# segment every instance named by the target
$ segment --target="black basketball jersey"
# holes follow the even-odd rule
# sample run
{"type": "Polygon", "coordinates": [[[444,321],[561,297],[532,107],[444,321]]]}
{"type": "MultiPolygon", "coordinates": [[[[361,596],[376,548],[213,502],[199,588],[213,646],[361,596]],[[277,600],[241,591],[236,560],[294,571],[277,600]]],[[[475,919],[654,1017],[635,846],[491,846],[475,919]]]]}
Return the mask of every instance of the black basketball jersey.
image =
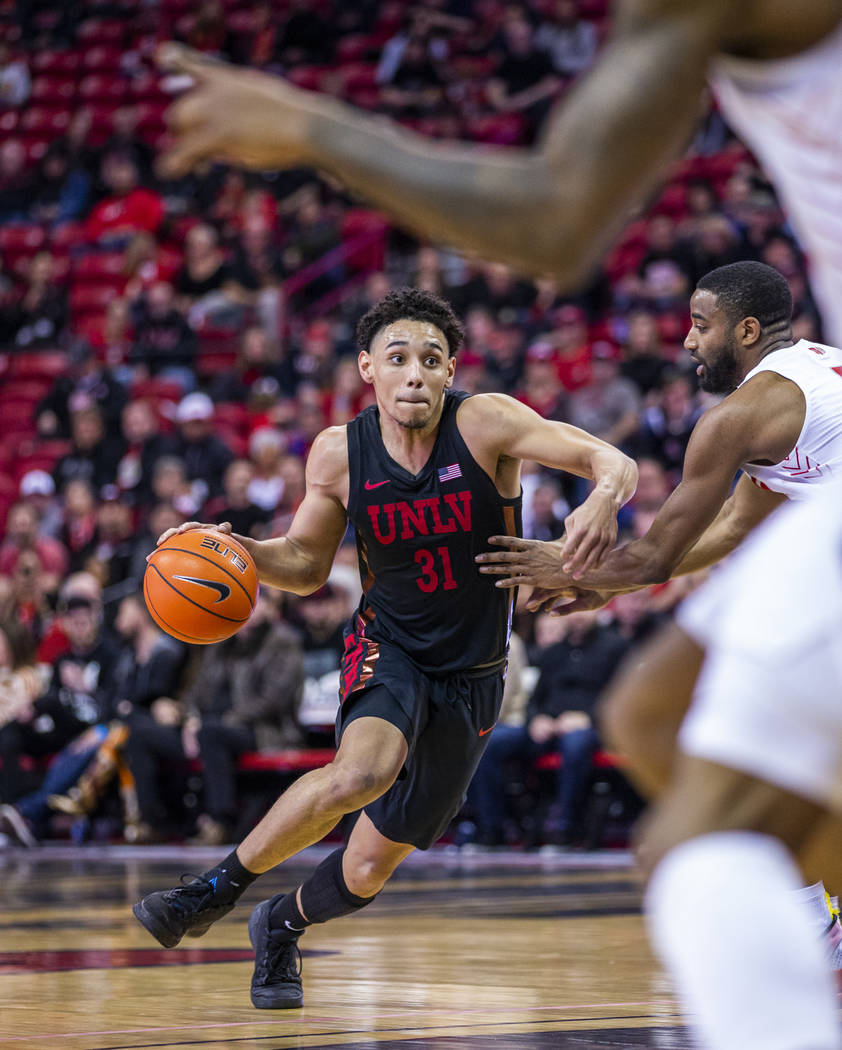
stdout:
{"type": "Polygon", "coordinates": [[[489,476],[473,459],[456,425],[457,409],[468,394],[447,391],[435,446],[424,468],[415,477],[390,457],[382,441],[377,406],[369,407],[347,425],[350,483],[348,515],[355,530],[363,594],[354,629],[371,639],[399,645],[425,673],[438,674],[492,667],[505,661],[511,622],[514,592],[494,587],[494,578],[480,574],[474,555],[488,549],[488,537],[501,534],[521,535],[521,498],[503,499],[489,476]]]}

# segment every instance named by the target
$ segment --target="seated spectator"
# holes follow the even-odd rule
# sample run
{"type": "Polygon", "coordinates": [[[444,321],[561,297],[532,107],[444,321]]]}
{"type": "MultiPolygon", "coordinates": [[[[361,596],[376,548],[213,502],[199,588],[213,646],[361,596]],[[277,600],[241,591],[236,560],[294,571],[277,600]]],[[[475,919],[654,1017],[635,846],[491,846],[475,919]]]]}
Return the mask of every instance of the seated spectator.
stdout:
{"type": "Polygon", "coordinates": [[[725,216],[717,213],[705,217],[699,220],[699,228],[693,240],[690,257],[693,265],[692,280],[697,281],[711,270],[746,258],[746,247],[734,226],[725,216]]]}
{"type": "Polygon", "coordinates": [[[97,539],[97,501],[91,484],[87,479],[75,478],[67,483],[63,489],[64,521],[60,538],[69,555],[70,561],[69,566],[71,573],[86,570],[88,560],[95,550],[97,539]]]}
{"type": "Polygon", "coordinates": [[[34,507],[39,520],[38,531],[40,536],[57,539],[63,522],[63,509],[60,502],[56,497],[55,483],[50,475],[42,469],[33,469],[26,472],[21,478],[19,486],[19,497],[21,501],[34,507]]]}
{"type": "Polygon", "coordinates": [[[274,72],[278,71],[277,52],[281,27],[278,24],[272,4],[264,1],[253,5],[250,32],[248,38],[240,48],[241,57],[245,65],[258,69],[274,72]]]}
{"type": "Polygon", "coordinates": [[[180,512],[170,503],[164,502],[158,502],[151,507],[144,523],[135,533],[134,547],[131,566],[130,576],[141,580],[146,569],[146,558],[154,549],[160,536],[170,528],[176,528],[187,519],[187,515],[180,512]]]}
{"type": "Polygon", "coordinates": [[[282,363],[280,379],[283,391],[297,391],[302,383],[314,384],[320,388],[327,388],[332,380],[337,355],[337,342],[330,321],[320,319],[309,322],[299,341],[293,344],[291,356],[282,363]]]}
{"type": "Polygon", "coordinates": [[[558,375],[558,357],[552,346],[546,342],[538,342],[529,347],[525,361],[523,385],[515,396],[539,414],[548,419],[561,420],[565,418],[565,393],[558,375]]]}
{"type": "Polygon", "coordinates": [[[186,235],[184,245],[184,262],[174,279],[179,308],[187,314],[193,327],[198,327],[206,320],[221,324],[235,324],[242,315],[242,306],[247,297],[245,290],[236,278],[231,267],[226,261],[219,245],[219,238],[216,230],[208,224],[201,223],[192,227],[186,235]]]}
{"type": "Polygon", "coordinates": [[[63,626],[70,643],[69,651],[57,659],[46,692],[0,731],[0,761],[16,769],[21,755],[40,758],[63,751],[50,768],[39,789],[0,810],[0,831],[19,844],[31,846],[45,833],[50,811],[47,799],[51,793],[63,790],[75,781],[90,760],[95,748],[95,739],[82,734],[107,718],[109,698],[108,692],[115,654],[113,644],[103,636],[100,608],[88,599],[80,596],[70,598],[61,611],[63,626]]]}
{"type": "Polygon", "coordinates": [[[552,6],[549,20],[543,22],[537,31],[535,40],[536,46],[549,54],[555,71],[560,77],[571,78],[583,73],[593,62],[597,49],[597,35],[594,23],[580,17],[578,0],[556,0],[552,6]]]}
{"type": "Polygon", "coordinates": [[[559,308],[553,318],[554,325],[553,330],[547,338],[557,351],[557,367],[559,378],[564,389],[573,393],[590,381],[591,375],[591,348],[585,311],[578,305],[567,303],[559,308]]]}
{"type": "Polygon", "coordinates": [[[230,266],[232,278],[239,287],[235,288],[237,301],[255,310],[257,319],[269,338],[273,338],[282,330],[284,319],[284,297],[281,282],[285,272],[281,248],[278,244],[278,238],[271,221],[256,203],[257,210],[249,211],[250,201],[257,199],[253,193],[247,197],[241,227],[234,244],[234,253],[230,266]]]}
{"type": "Polygon", "coordinates": [[[127,359],[137,380],[153,376],[177,381],[185,392],[194,391],[196,384],[194,366],[197,350],[196,334],[176,305],[173,286],[165,282],[154,282],[141,301],[135,331],[134,341],[127,359]]]}
{"type": "Polygon", "coordinates": [[[83,214],[87,205],[90,191],[90,180],[86,172],[77,167],[71,167],[69,154],[61,144],[52,143],[39,164],[38,178],[30,208],[32,218],[38,222],[55,226],[79,219],[83,214]]]}
{"type": "Polygon", "coordinates": [[[120,416],[127,399],[126,389],[114,376],[110,369],[95,357],[92,347],[85,339],[77,338],[72,341],[67,352],[67,370],[55,378],[50,389],[36,409],[36,422],[39,435],[44,438],[66,438],[71,436],[71,414],[86,405],[97,406],[107,432],[116,436],[118,432],[120,416]]]}
{"type": "Polygon", "coordinates": [[[149,400],[136,399],[128,402],[122,410],[121,428],[126,450],[119,462],[115,478],[118,489],[133,506],[141,506],[147,504],[151,498],[153,465],[162,457],[171,453],[173,445],[171,437],[161,432],[157,414],[149,400]]]}
{"type": "Polygon", "coordinates": [[[693,261],[677,238],[675,224],[669,216],[657,213],[649,221],[646,231],[647,250],[639,265],[637,273],[638,280],[637,295],[644,303],[649,303],[658,310],[684,309],[694,278],[694,268],[693,261]]]}
{"type": "Polygon", "coordinates": [[[548,835],[556,845],[570,845],[580,836],[585,795],[592,766],[592,756],[598,745],[598,735],[593,723],[593,710],[599,696],[629,644],[611,626],[601,626],[596,612],[579,612],[565,618],[540,615],[535,626],[539,649],[535,661],[541,673],[528,705],[524,726],[496,726],[475,776],[472,789],[477,807],[478,842],[490,846],[502,844],[507,765],[512,762],[531,763],[538,756],[559,751],[562,761],[548,835]]]}
{"type": "Polygon", "coordinates": [[[284,486],[280,473],[281,462],[287,447],[287,443],[283,434],[274,427],[264,427],[253,431],[249,441],[249,456],[254,468],[254,473],[248,488],[249,499],[264,511],[273,513],[279,505],[284,486]]]}
{"type": "Polygon", "coordinates": [[[557,539],[563,535],[565,528],[564,520],[571,508],[563,497],[560,485],[555,479],[548,479],[537,485],[532,493],[528,514],[524,514],[524,535],[528,538],[549,541],[557,539]]]}
{"type": "Polygon", "coordinates": [[[686,195],[685,199],[687,212],[679,221],[676,228],[676,232],[679,243],[687,249],[692,250],[692,246],[695,239],[701,232],[704,222],[709,218],[719,214],[718,198],[714,185],[706,178],[696,178],[688,181],[686,188],[686,195]]]}
{"type": "Polygon", "coordinates": [[[504,57],[486,88],[487,97],[492,107],[499,112],[518,112],[528,121],[526,140],[531,143],[549,111],[561,85],[549,55],[537,45],[532,27],[524,16],[517,14],[506,20],[503,27],[504,57]]]}
{"type": "Polygon", "coordinates": [[[249,494],[250,486],[254,476],[254,467],[249,460],[237,459],[229,464],[224,475],[223,492],[217,499],[210,501],[203,512],[210,520],[230,522],[234,533],[262,539],[265,525],[269,522],[270,514],[252,501],[249,494]]]}
{"type": "Polygon", "coordinates": [[[104,488],[99,495],[99,501],[96,511],[96,523],[95,546],[87,562],[89,569],[97,574],[110,601],[115,588],[123,584],[133,588],[141,586],[140,576],[134,576],[134,554],[136,538],[134,532],[132,511],[128,504],[123,500],[119,489],[113,485],[104,488]]]}
{"type": "Polygon", "coordinates": [[[14,343],[21,349],[33,349],[55,346],[65,329],[68,321],[68,305],[65,290],[54,281],[54,259],[49,252],[43,251],[33,256],[27,272],[26,283],[19,295],[13,298],[6,321],[13,334],[14,343]]]}
{"type": "MultiPolygon", "coordinates": [[[[295,196],[294,212],[291,216],[292,229],[285,245],[282,258],[286,272],[292,273],[305,268],[321,259],[341,243],[341,234],[335,216],[324,206],[318,185],[306,185],[295,196]]],[[[334,267],[308,284],[306,290],[307,302],[313,302],[344,281],[345,267],[338,260],[334,267]]]]}
{"type": "Polygon", "coordinates": [[[22,499],[10,507],[6,521],[5,537],[0,548],[0,575],[7,576],[13,573],[22,552],[33,552],[37,557],[40,571],[44,572],[54,579],[56,585],[67,574],[69,562],[67,549],[57,539],[40,535],[40,516],[37,507],[29,501],[22,499]]]}
{"type": "Polygon", "coordinates": [[[137,166],[131,157],[121,153],[105,155],[100,169],[101,177],[108,195],[94,207],[85,224],[86,239],[93,241],[118,238],[126,240],[139,231],[154,233],[161,224],[164,214],[163,199],[154,191],[139,185],[140,178],[137,166]]]}
{"type": "Polygon", "coordinates": [[[151,479],[151,498],[154,503],[171,505],[178,512],[182,520],[195,517],[207,497],[207,487],[205,481],[200,479],[193,483],[188,479],[186,466],[182,458],[175,455],[164,455],[154,462],[151,479]]]}
{"type": "Polygon", "coordinates": [[[312,4],[311,0],[293,0],[287,6],[287,15],[281,25],[280,36],[277,46],[276,55],[282,66],[287,69],[300,65],[319,64],[327,64],[331,62],[335,45],[336,35],[332,19],[326,16],[325,11],[312,4]]]}
{"type": "Polygon", "coordinates": [[[442,106],[444,99],[444,79],[428,53],[426,39],[413,34],[407,42],[400,60],[388,80],[383,83],[381,89],[381,99],[389,110],[397,117],[419,119],[434,113],[442,106]]]}
{"type": "Polygon", "coordinates": [[[118,464],[123,455],[124,447],[121,435],[111,436],[106,434],[102,411],[93,403],[85,403],[86,399],[81,402],[84,407],[71,408],[70,426],[71,434],[71,450],[58,461],[52,473],[58,491],[63,492],[66,485],[71,481],[79,479],[89,482],[95,491],[115,481],[118,464]]]}
{"type": "Polygon", "coordinates": [[[118,155],[128,158],[135,166],[140,184],[146,186],[154,182],[154,165],[155,151],[138,132],[138,112],[136,107],[125,105],[113,110],[111,133],[100,149],[103,156],[118,155]]]}
{"type": "MultiPolygon", "coordinates": [[[[102,604],[102,587],[100,582],[92,573],[85,571],[68,575],[57,588],[57,600],[53,600],[53,605],[60,610],[66,608],[68,601],[74,597],[84,597],[93,607],[100,608],[102,604]]],[[[58,658],[70,650],[70,642],[63,625],[62,615],[49,615],[46,620],[46,629],[38,638],[37,656],[40,663],[53,666],[58,658]]]]}
{"type": "Polygon", "coordinates": [[[32,190],[30,176],[26,169],[26,151],[20,139],[6,138],[0,145],[0,224],[28,220],[28,212],[32,190]]]}
{"type": "Polygon", "coordinates": [[[280,388],[283,377],[283,370],[278,361],[277,347],[268,337],[264,329],[257,326],[249,326],[242,332],[238,355],[233,369],[221,373],[214,378],[209,392],[213,402],[248,402],[255,383],[268,378],[274,380],[280,388]]]}
{"type": "MultiPolygon", "coordinates": [[[[339,426],[345,424],[356,416],[367,404],[371,388],[363,383],[356,358],[343,356],[336,364],[333,382],[325,395],[324,412],[326,426],[339,426]]],[[[480,370],[484,375],[484,362],[475,356],[472,363],[464,352],[460,354],[457,372],[456,387],[471,392],[465,383],[470,374],[472,365],[479,364],[480,370]]]]}
{"type": "MultiPolygon", "coordinates": [[[[171,696],[177,693],[185,660],[185,646],[162,632],[152,620],[142,598],[135,594],[121,600],[114,626],[121,640],[111,672],[108,724],[98,726],[96,740],[91,733],[86,735],[86,744],[95,744],[81,773],[46,797],[50,809],[82,815],[93,811],[113,775],[118,772],[123,761],[122,752],[136,724],[140,733],[152,719],[156,704],[172,704],[171,696]]],[[[129,802],[125,832],[128,841],[137,841],[138,809],[134,784],[128,785],[123,777],[124,803],[129,802]]]]}
{"type": "MultiPolygon", "coordinates": [[[[44,677],[36,663],[35,650],[32,637],[23,625],[13,620],[1,620],[0,625],[0,730],[30,709],[45,687],[44,677]]],[[[13,798],[15,790],[14,779],[17,771],[10,765],[0,764],[0,800],[13,798]]]]}
{"type": "Polygon", "coordinates": [[[31,90],[31,81],[28,66],[21,57],[13,58],[8,41],[0,38],[0,109],[23,107],[29,98],[31,90]]]}
{"type": "Polygon", "coordinates": [[[295,630],[278,619],[275,600],[261,590],[249,622],[229,640],[203,650],[197,674],[182,700],[188,712],[182,740],[188,757],[199,757],[203,766],[203,802],[195,844],[218,845],[231,840],[236,826],[235,766],[237,757],[247,751],[293,747],[304,739],[297,718],[304,680],[301,643],[295,630]]]}
{"type": "Polygon", "coordinates": [[[203,485],[209,497],[221,493],[224,472],[234,457],[230,448],[213,432],[214,404],[206,394],[195,392],[186,396],[179,402],[175,416],[177,428],[173,441],[173,453],[184,462],[188,479],[197,486],[203,485]]]}
{"type": "Polygon", "coordinates": [[[673,371],[667,374],[660,389],[660,397],[644,409],[640,428],[633,439],[635,458],[650,457],[661,463],[675,484],[680,479],[683,461],[690,435],[702,411],[702,407],[694,394],[691,379],[685,375],[673,371]]]}
{"type": "Polygon", "coordinates": [[[122,293],[133,304],[157,282],[171,282],[178,269],[178,255],[173,251],[163,249],[152,234],[142,231],[133,236],[126,248],[123,259],[123,272],[127,282],[122,293]]]}
{"type": "Polygon", "coordinates": [[[10,599],[11,604],[10,615],[24,626],[38,646],[40,655],[40,644],[50,626],[53,616],[52,598],[58,588],[59,576],[45,570],[38,554],[32,549],[21,551],[10,574],[12,592],[10,599]]]}
{"type": "Polygon", "coordinates": [[[669,361],[665,357],[655,315],[648,311],[635,311],[629,316],[627,332],[624,347],[624,359],[621,369],[621,374],[632,381],[644,396],[660,386],[665,373],[670,367],[669,361]]]}
{"type": "Polygon", "coordinates": [[[196,13],[187,35],[187,43],[197,50],[213,55],[222,57],[228,53],[230,40],[222,7],[220,0],[201,0],[197,8],[196,13]]]}
{"type": "Polygon", "coordinates": [[[97,351],[99,357],[115,370],[114,375],[121,384],[130,385],[132,381],[132,373],[127,363],[134,336],[129,302],[126,297],[110,299],[106,308],[105,315],[86,327],[86,333],[91,344],[97,351]]]}
{"type": "Polygon", "coordinates": [[[569,400],[568,421],[574,425],[615,446],[622,447],[630,436],[638,430],[641,399],[635,384],[620,374],[621,357],[619,349],[607,341],[601,340],[593,344],[591,352],[591,381],[579,388],[569,400]]]}

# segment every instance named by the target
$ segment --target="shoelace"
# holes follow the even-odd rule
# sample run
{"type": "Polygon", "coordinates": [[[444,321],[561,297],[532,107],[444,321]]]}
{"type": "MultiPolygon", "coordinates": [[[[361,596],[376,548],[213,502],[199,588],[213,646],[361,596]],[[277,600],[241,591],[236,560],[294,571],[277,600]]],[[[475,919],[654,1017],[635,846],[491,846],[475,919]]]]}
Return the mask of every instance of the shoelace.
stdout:
{"type": "Polygon", "coordinates": [[[302,970],[302,956],[296,939],[292,941],[286,940],[275,942],[270,937],[267,946],[266,954],[261,976],[264,980],[276,975],[286,977],[294,976],[300,977],[302,970]],[[284,959],[285,954],[289,954],[292,958],[284,959]]]}
{"type": "Polygon", "coordinates": [[[188,900],[193,903],[201,903],[205,898],[213,893],[213,888],[210,882],[204,876],[193,873],[183,873],[180,877],[181,885],[168,892],[166,896],[167,901],[177,907],[184,909],[188,900]]]}

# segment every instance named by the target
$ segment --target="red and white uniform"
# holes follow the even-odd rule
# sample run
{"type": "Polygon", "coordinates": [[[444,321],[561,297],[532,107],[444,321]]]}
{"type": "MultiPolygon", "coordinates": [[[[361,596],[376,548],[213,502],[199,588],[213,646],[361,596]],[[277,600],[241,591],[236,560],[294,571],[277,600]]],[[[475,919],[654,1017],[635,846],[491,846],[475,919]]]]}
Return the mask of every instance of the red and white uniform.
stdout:
{"type": "Polygon", "coordinates": [[[767,355],[745,378],[740,385],[744,385],[761,372],[772,371],[790,380],[802,390],[806,404],[804,424],[795,446],[784,460],[772,466],[744,465],[743,470],[760,486],[782,494],[793,500],[810,499],[816,492],[818,487],[834,481],[842,481],[842,349],[817,343],[802,340],[767,355]]]}
{"type": "Polygon", "coordinates": [[[842,75],[842,24],[814,48],[783,60],[759,62],[720,55],[714,62],[709,80],[727,121],[758,159],[772,179],[810,263],[810,282],[822,314],[827,338],[842,344],[842,75]]]}
{"type": "Polygon", "coordinates": [[[682,605],[677,618],[682,628],[705,646],[706,656],[690,708],[678,736],[683,752],[741,771],[842,813],[842,513],[842,483],[821,486],[815,499],[782,507],[758,527],[722,569],[682,605]]]}

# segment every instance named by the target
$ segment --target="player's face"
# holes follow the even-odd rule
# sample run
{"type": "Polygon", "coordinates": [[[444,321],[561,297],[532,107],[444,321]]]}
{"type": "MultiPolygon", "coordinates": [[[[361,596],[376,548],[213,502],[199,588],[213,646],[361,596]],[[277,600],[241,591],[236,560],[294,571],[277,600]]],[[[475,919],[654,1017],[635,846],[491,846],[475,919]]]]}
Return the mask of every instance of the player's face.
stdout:
{"type": "Polygon", "coordinates": [[[694,360],[698,363],[697,372],[702,390],[712,393],[731,393],[739,383],[740,369],[738,358],[738,346],[734,326],[723,311],[718,308],[716,294],[706,290],[696,290],[690,302],[691,326],[683,344],[694,360]]]}
{"type": "Polygon", "coordinates": [[[373,339],[370,350],[359,354],[360,373],[365,381],[373,385],[381,414],[385,413],[401,427],[413,430],[422,430],[438,421],[446,387],[452,385],[455,362],[449,354],[446,340],[439,327],[424,321],[399,320],[383,328],[373,339]]]}

